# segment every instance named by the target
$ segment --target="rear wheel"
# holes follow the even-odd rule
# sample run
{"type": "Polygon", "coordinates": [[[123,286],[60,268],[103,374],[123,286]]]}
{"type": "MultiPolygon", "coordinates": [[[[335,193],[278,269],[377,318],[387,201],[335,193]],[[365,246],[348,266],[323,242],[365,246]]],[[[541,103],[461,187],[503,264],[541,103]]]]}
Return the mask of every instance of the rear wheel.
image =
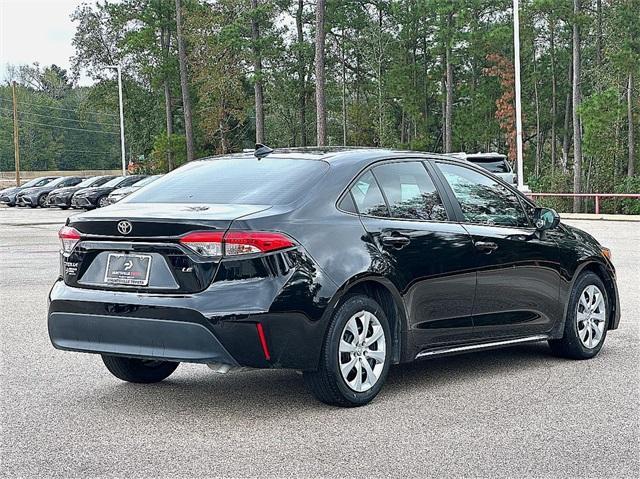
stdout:
{"type": "Polygon", "coordinates": [[[608,299],[605,286],[597,275],[591,272],[587,272],[579,277],[574,286],[569,301],[565,323],[564,336],[560,339],[550,340],[549,344],[555,355],[576,359],[588,359],[597,355],[602,347],[605,340],[608,326],[608,299]]]}
{"type": "Polygon", "coordinates": [[[134,383],[153,383],[162,381],[171,375],[180,363],[155,360],[148,360],[132,358],[102,355],[103,362],[107,368],[113,375],[122,380],[134,383]]]}
{"type": "Polygon", "coordinates": [[[318,370],[303,373],[305,383],[315,397],[324,403],[348,407],[360,406],[368,403],[379,393],[386,379],[390,363],[391,351],[390,331],[387,318],[379,304],[368,296],[356,295],[348,298],[335,312],[323,345],[320,363],[318,370]]]}

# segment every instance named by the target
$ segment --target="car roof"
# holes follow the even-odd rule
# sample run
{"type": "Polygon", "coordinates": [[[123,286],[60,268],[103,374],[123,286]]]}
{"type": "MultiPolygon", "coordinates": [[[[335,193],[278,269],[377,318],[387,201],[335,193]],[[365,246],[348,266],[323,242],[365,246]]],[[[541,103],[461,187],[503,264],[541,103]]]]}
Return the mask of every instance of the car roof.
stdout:
{"type": "MultiPolygon", "coordinates": [[[[261,159],[268,162],[269,158],[309,160],[323,161],[333,165],[359,165],[364,166],[379,160],[385,159],[417,157],[422,158],[439,158],[462,162],[459,158],[448,155],[419,151],[366,147],[301,147],[297,148],[275,148],[274,151],[261,159]]],[[[254,158],[253,150],[245,150],[240,153],[220,155],[202,159],[202,161],[237,158],[254,158]]]]}

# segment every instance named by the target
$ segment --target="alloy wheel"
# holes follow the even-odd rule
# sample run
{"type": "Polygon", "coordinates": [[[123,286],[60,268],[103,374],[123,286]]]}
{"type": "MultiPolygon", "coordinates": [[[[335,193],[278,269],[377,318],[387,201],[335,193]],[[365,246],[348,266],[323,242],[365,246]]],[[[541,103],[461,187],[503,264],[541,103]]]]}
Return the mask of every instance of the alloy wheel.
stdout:
{"type": "Polygon", "coordinates": [[[98,206],[101,207],[105,207],[109,204],[106,196],[102,196],[98,201],[98,206]]]}
{"type": "Polygon", "coordinates": [[[590,349],[596,347],[601,341],[604,334],[604,330],[606,322],[606,305],[605,298],[601,290],[596,285],[588,285],[583,290],[578,301],[576,318],[578,335],[583,345],[590,349]]]}
{"type": "Polygon", "coordinates": [[[383,327],[377,317],[369,311],[362,310],[351,317],[344,326],[340,339],[340,344],[338,350],[338,362],[342,377],[349,388],[357,392],[365,392],[372,388],[377,382],[384,368],[386,357],[386,339],[383,327]]]}

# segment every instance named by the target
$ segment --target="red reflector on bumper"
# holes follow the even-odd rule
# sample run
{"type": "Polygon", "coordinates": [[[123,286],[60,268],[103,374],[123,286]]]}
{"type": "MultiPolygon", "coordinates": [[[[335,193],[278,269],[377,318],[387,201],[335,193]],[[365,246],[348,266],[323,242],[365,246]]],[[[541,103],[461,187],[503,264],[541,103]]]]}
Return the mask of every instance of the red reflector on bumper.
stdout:
{"type": "Polygon", "coordinates": [[[263,351],[266,360],[270,361],[270,354],[267,343],[266,338],[263,327],[261,323],[257,323],[256,326],[258,335],[263,351]]]}

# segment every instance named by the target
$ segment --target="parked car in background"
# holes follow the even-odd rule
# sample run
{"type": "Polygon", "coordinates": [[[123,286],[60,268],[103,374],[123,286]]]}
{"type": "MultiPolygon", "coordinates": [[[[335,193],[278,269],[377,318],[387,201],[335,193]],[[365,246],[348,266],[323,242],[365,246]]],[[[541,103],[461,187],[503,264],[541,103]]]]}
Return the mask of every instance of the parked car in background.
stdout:
{"type": "Polygon", "coordinates": [[[43,186],[52,181],[58,178],[58,176],[46,176],[36,178],[29,181],[20,186],[6,188],[0,191],[0,203],[4,204],[8,206],[12,207],[16,206],[16,198],[17,194],[25,189],[33,187],[38,187],[43,186]]]}
{"type": "Polygon", "coordinates": [[[499,153],[490,152],[488,153],[476,153],[472,154],[462,153],[456,153],[452,155],[464,159],[479,166],[492,173],[504,181],[509,184],[517,184],[517,178],[510,163],[507,159],[507,156],[499,153]]]}
{"type": "MultiPolygon", "coordinates": [[[[441,155],[379,149],[261,150],[255,155],[237,154],[190,162],[110,207],[69,217],[61,232],[61,273],[49,295],[48,331],[55,348],[101,354],[106,367],[116,378],[136,383],[153,383],[165,379],[183,362],[205,363],[221,373],[237,367],[288,368],[302,371],[305,383],[317,398],[329,404],[358,407],[372,400],[383,386],[390,364],[546,340],[555,354],[580,360],[597,356],[609,332],[619,326],[620,306],[611,252],[585,232],[562,223],[556,211],[538,207],[523,194],[472,163],[441,155]]],[[[592,364],[590,374],[600,374],[600,363],[592,364]]]]}
{"type": "Polygon", "coordinates": [[[130,186],[147,177],[147,175],[128,175],[116,177],[100,186],[83,189],[75,193],[72,197],[71,206],[75,208],[92,209],[109,205],[107,198],[110,193],[117,189],[130,186]]]}
{"type": "Polygon", "coordinates": [[[77,185],[86,178],[75,176],[62,176],[51,181],[42,186],[38,186],[24,189],[17,194],[16,199],[16,204],[19,206],[28,206],[33,208],[40,207],[46,207],[47,197],[49,193],[58,188],[77,185]]]}
{"type": "Polygon", "coordinates": [[[86,188],[102,186],[107,182],[117,177],[112,175],[108,175],[106,176],[97,176],[88,178],[74,186],[62,187],[50,192],[47,198],[47,206],[53,207],[57,207],[64,209],[71,207],[71,199],[74,193],[86,188]]]}
{"type": "Polygon", "coordinates": [[[132,186],[119,188],[110,193],[106,200],[110,204],[116,203],[132,193],[138,190],[144,186],[151,183],[159,178],[164,175],[152,175],[141,180],[136,183],[132,186]]]}

